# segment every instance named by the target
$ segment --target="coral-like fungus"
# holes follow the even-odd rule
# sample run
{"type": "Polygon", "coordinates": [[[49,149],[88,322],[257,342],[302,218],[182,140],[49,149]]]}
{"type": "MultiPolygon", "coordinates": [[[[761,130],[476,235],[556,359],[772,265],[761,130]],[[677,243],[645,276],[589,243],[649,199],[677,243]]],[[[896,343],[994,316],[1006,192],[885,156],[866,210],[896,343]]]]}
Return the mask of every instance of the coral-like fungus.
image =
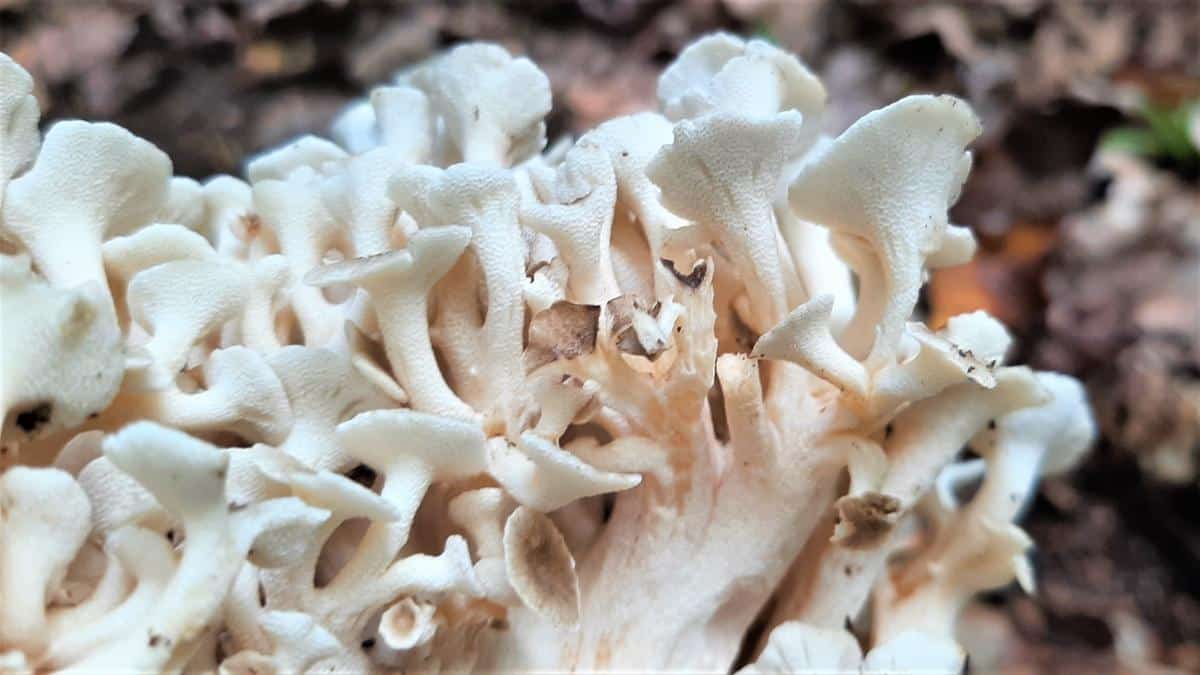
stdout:
{"type": "Polygon", "coordinates": [[[490,45],[463,45],[397,77],[336,121],[335,142],[308,136],[249,161],[246,178],[172,179],[170,161],[150,144],[113,125],[59,121],[40,136],[30,77],[7,57],[0,59],[0,202],[4,467],[0,482],[0,652],[6,668],[36,671],[246,673],[433,671],[728,670],[741,650],[752,655],[744,672],[957,670],[965,657],[953,635],[957,615],[976,593],[1017,581],[1031,590],[1030,540],[1015,523],[1043,474],[1068,470],[1094,436],[1086,401],[1073,379],[1003,364],[1010,337],[985,313],[956,316],[940,331],[910,320],[928,270],[969,260],[975,240],[946,216],[972,163],[967,147],[981,127],[968,105],[950,96],[913,96],[867,115],[835,139],[821,135],[824,87],[796,58],[766,43],[715,34],[688,47],[660,78],[661,110],[619,118],[546,149],[547,77],[530,62],[490,45]],[[774,629],[758,638],[756,616],[774,629]]]}

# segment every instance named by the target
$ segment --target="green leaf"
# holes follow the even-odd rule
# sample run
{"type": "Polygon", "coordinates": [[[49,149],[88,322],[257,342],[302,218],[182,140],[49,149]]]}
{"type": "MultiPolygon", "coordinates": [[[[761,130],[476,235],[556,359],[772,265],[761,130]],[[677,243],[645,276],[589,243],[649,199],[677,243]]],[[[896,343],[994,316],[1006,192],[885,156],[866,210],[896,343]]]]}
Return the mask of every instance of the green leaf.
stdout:
{"type": "Polygon", "coordinates": [[[755,24],[752,34],[752,37],[766,41],[774,45],[778,46],[779,42],[774,35],[769,24],[764,21],[760,21],[755,24]]]}
{"type": "Polygon", "coordinates": [[[1154,133],[1149,129],[1140,127],[1118,127],[1106,132],[1099,143],[1102,150],[1121,152],[1142,157],[1155,157],[1160,151],[1158,140],[1154,133]]]}

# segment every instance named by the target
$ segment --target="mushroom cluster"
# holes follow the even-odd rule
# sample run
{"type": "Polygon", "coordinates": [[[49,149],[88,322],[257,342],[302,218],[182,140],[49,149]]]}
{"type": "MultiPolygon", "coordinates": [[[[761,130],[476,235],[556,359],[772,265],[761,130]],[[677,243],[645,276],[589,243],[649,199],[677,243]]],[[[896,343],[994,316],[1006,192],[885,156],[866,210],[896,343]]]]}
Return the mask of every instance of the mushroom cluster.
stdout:
{"type": "Polygon", "coordinates": [[[0,54],[0,304],[2,315],[0,530],[0,667],[7,672],[177,672],[234,675],[312,672],[727,671],[746,653],[745,672],[960,670],[965,655],[953,639],[957,615],[976,593],[1016,582],[1031,589],[1030,540],[1016,523],[1042,475],[1068,470],[1094,438],[1083,390],[1070,378],[1003,364],[1011,337],[983,312],[956,316],[938,331],[910,319],[929,271],[969,260],[976,242],[946,216],[969,169],[978,119],[961,99],[915,95],[867,115],[834,139],[821,134],[825,89],[797,59],[769,44],[718,33],[686,48],[659,79],[660,110],[621,117],[547,147],[548,80],[534,64],[489,44],[465,44],[404,72],[338,117],[329,140],[308,135],[248,161],[244,177],[173,178],[171,161],[151,144],[112,124],[60,121],[41,134],[29,74],[0,54]]]}

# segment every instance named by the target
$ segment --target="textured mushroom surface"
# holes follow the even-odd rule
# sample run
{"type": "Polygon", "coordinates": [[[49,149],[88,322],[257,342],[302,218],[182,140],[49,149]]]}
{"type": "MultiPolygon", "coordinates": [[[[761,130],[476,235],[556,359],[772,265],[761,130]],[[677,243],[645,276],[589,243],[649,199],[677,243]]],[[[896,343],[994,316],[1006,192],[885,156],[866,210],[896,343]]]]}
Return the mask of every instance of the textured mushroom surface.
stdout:
{"type": "Polygon", "coordinates": [[[534,64],[495,45],[466,44],[421,64],[348,108],[332,127],[336,142],[310,135],[246,161],[245,178],[180,179],[158,149],[114,125],[59,121],[39,133],[30,77],[7,57],[0,58],[0,442],[0,663],[13,672],[143,673],[474,672],[959,672],[968,656],[954,640],[957,618],[979,593],[1014,583],[1035,592],[1030,539],[1017,523],[1042,477],[1070,470],[1092,443],[1095,425],[1077,381],[1003,363],[1011,340],[1001,323],[979,311],[930,328],[913,316],[928,271],[969,261],[976,247],[970,231],[946,220],[968,171],[980,121],[961,99],[915,95],[866,115],[835,139],[821,135],[826,90],[798,59],[765,42],[720,34],[697,40],[662,74],[660,109],[613,119],[578,138],[546,143],[549,80],[534,64]]]}

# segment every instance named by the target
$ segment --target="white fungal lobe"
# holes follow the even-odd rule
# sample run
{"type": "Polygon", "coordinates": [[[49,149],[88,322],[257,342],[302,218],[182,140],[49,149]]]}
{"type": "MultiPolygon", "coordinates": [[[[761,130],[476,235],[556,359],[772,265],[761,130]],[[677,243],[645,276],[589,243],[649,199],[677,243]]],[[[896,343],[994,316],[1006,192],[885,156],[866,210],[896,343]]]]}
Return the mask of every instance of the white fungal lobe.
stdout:
{"type": "Polygon", "coordinates": [[[957,671],[966,656],[953,640],[956,617],[977,593],[1016,581],[1032,592],[1031,541],[1016,523],[1042,476],[1069,470],[1095,433],[1081,387],[1068,377],[1003,365],[1009,334],[985,313],[963,314],[936,331],[911,317],[929,270],[968,261],[976,248],[971,232],[946,220],[967,173],[980,122],[961,99],[914,95],[865,116],[836,138],[821,137],[826,90],[798,59],[765,42],[718,34],[689,45],[659,80],[660,109],[610,120],[580,137],[545,146],[550,83],[534,64],[495,45],[464,44],[404,72],[343,112],[328,139],[308,135],[248,160],[244,177],[180,178],[155,146],[110,123],[53,122],[40,136],[32,79],[11,58],[0,59],[0,670],[141,673],[725,671],[738,664],[743,673],[957,671]],[[747,630],[771,606],[763,644],[746,645],[747,630]]]}

